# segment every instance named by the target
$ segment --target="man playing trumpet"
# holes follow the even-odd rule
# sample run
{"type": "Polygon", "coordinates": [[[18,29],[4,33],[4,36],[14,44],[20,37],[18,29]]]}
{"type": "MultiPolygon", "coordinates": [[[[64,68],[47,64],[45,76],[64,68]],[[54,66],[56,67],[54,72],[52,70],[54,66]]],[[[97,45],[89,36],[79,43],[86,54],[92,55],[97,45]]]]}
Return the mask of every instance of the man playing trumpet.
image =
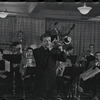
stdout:
{"type": "Polygon", "coordinates": [[[51,40],[51,36],[48,34],[43,34],[41,37],[41,42],[42,40],[41,47],[34,50],[34,56],[36,63],[36,79],[35,90],[34,88],[35,92],[35,96],[38,98],[53,98],[54,96],[55,89],[56,85],[56,61],[62,61],[62,62],[66,61],[65,53],[64,52],[62,48],[62,46],[55,46],[55,43],[54,42],[56,42],[55,38],[53,42],[52,43],[51,40]]]}

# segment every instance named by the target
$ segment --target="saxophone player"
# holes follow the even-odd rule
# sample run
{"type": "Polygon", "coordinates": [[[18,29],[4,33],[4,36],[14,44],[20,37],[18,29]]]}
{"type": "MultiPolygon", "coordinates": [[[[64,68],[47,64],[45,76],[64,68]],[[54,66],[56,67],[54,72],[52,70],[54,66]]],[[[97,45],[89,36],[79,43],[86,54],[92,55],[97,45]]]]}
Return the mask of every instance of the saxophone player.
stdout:
{"type": "Polygon", "coordinates": [[[36,67],[35,60],[33,54],[33,50],[30,46],[28,49],[27,47],[26,54],[22,59],[21,62],[20,71],[22,75],[24,75],[26,70],[26,68],[31,67],[36,67]]]}
{"type": "Polygon", "coordinates": [[[27,47],[26,54],[23,58],[22,58],[20,66],[20,71],[22,78],[22,79],[24,82],[23,86],[24,84],[25,86],[25,88],[24,88],[26,95],[31,95],[31,94],[33,90],[33,86],[34,88],[33,83],[34,85],[35,72],[35,68],[36,66],[33,54],[33,50],[30,46],[28,49],[27,47]]]}

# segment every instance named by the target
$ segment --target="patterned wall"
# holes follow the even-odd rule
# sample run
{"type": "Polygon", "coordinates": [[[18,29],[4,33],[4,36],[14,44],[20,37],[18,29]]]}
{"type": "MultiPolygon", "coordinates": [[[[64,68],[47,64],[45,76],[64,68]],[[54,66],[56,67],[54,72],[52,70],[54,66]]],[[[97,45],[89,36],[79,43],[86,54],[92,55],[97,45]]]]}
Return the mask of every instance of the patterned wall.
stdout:
{"type": "Polygon", "coordinates": [[[95,51],[100,51],[100,45],[99,47],[100,39],[100,22],[78,21],[72,21],[57,19],[53,19],[49,18],[45,19],[34,18],[20,17],[8,17],[4,19],[0,19],[0,47],[4,49],[8,49],[12,48],[8,45],[2,45],[5,43],[11,43],[12,41],[16,41],[18,32],[21,31],[23,31],[24,35],[24,39],[27,44],[31,44],[36,42],[40,43],[40,35],[44,33],[46,31],[44,30],[52,29],[53,27],[54,22],[58,21],[59,23],[59,29],[62,34],[63,34],[67,33],[74,23],[75,25],[75,26],[73,30],[71,31],[69,35],[71,36],[72,40],[72,44],[74,47],[74,53],[79,55],[84,51],[88,49],[88,45],[91,43],[95,44],[95,51]]]}
{"type": "Polygon", "coordinates": [[[11,41],[16,41],[17,39],[17,35],[19,31],[22,31],[24,34],[23,33],[24,41],[25,42],[28,44],[31,44],[37,42],[41,43],[40,42],[40,35],[44,33],[45,31],[45,20],[43,19],[24,17],[8,17],[4,19],[0,19],[0,47],[4,49],[8,49],[12,48],[8,45],[3,45],[5,44],[13,42],[11,41]]]}
{"type": "Polygon", "coordinates": [[[71,31],[69,35],[71,36],[72,40],[72,44],[74,47],[74,53],[79,55],[84,51],[88,49],[89,44],[93,43],[95,46],[95,51],[100,51],[100,22],[96,22],[82,21],[70,21],[66,20],[54,19],[47,18],[46,21],[46,30],[48,30],[52,29],[54,22],[57,22],[55,21],[59,22],[58,27],[59,27],[59,31],[63,34],[63,33],[67,33],[74,23],[75,25],[75,26],[73,30],[71,31]]]}

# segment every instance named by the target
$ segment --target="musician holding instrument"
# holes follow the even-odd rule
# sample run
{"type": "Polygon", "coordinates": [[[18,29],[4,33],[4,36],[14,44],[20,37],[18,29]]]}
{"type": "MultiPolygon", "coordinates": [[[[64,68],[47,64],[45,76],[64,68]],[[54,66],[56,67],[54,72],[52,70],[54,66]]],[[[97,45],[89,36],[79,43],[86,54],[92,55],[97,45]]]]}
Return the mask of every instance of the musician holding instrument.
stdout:
{"type": "Polygon", "coordinates": [[[63,76],[63,73],[65,69],[65,67],[72,67],[72,64],[71,59],[70,59],[67,57],[73,55],[73,47],[72,46],[68,46],[65,50],[66,58],[66,62],[59,62],[59,64],[57,64],[58,66],[56,70],[56,75],[59,76],[63,76]]]}
{"type": "Polygon", "coordinates": [[[33,48],[29,47],[28,47],[26,51],[26,55],[22,57],[21,63],[20,66],[20,72],[22,76],[23,79],[24,77],[24,83],[26,84],[23,84],[27,86],[25,87],[26,91],[24,92],[28,92],[25,94],[30,95],[32,91],[31,89],[33,88],[32,85],[34,80],[35,70],[36,65],[35,60],[33,54],[33,48]]]}
{"type": "Polygon", "coordinates": [[[96,73],[95,76],[90,77],[89,79],[84,82],[85,83],[84,86],[84,90],[87,89],[85,90],[90,89],[92,92],[93,100],[99,100],[97,96],[97,88],[100,83],[100,72],[99,74],[100,70],[99,72],[100,69],[100,52],[96,52],[95,55],[95,60],[91,61],[88,66],[88,69],[91,69],[92,67],[92,70],[97,71],[95,73],[98,71],[97,75],[96,73]],[[99,69],[97,69],[98,67],[99,69]]]}
{"type": "Polygon", "coordinates": [[[42,40],[41,47],[38,48],[34,50],[34,55],[36,63],[36,76],[35,80],[36,78],[35,90],[34,88],[35,92],[35,96],[38,98],[42,98],[41,100],[45,98],[49,98],[53,99],[54,97],[55,90],[56,84],[56,61],[60,61],[65,62],[66,60],[65,54],[63,50],[62,46],[57,45],[56,46],[54,42],[56,42],[55,38],[54,41],[51,42],[51,37],[47,32],[45,35],[44,33],[41,37],[41,42],[42,40]]]}
{"type": "Polygon", "coordinates": [[[22,57],[20,69],[21,74],[24,75],[25,75],[26,68],[29,67],[36,67],[35,60],[33,54],[33,50],[30,46],[28,49],[27,47],[26,54],[26,55],[22,57]]]}
{"type": "Polygon", "coordinates": [[[22,30],[21,32],[20,30],[17,35],[16,40],[12,43],[13,49],[13,54],[22,54],[24,51],[24,49],[26,45],[25,44],[25,40],[23,34],[22,30]]]}
{"type": "Polygon", "coordinates": [[[89,50],[84,51],[78,59],[78,60],[82,67],[84,67],[88,66],[89,62],[94,60],[94,52],[95,54],[94,48],[94,44],[90,44],[89,46],[89,50]]]}
{"type": "Polygon", "coordinates": [[[72,75],[71,77],[72,73],[70,73],[68,69],[65,68],[69,68],[73,66],[72,65],[71,59],[68,58],[68,57],[73,55],[73,49],[75,49],[71,46],[68,46],[65,50],[66,58],[66,62],[59,62],[59,66],[58,64],[56,71],[57,78],[56,76],[57,82],[57,91],[59,92],[63,92],[63,94],[67,97],[69,94],[68,93],[71,87],[72,83],[72,75]]]}

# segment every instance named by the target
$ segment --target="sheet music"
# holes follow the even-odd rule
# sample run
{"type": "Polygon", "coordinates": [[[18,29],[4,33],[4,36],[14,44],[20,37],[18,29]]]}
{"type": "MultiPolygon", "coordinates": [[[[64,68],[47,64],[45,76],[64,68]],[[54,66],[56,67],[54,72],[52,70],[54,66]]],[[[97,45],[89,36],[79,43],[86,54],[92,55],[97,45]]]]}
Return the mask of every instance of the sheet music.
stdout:
{"type": "Polygon", "coordinates": [[[100,70],[97,66],[95,69],[91,68],[85,72],[80,75],[81,78],[85,81],[90,78],[91,78],[100,72],[100,70]]]}

